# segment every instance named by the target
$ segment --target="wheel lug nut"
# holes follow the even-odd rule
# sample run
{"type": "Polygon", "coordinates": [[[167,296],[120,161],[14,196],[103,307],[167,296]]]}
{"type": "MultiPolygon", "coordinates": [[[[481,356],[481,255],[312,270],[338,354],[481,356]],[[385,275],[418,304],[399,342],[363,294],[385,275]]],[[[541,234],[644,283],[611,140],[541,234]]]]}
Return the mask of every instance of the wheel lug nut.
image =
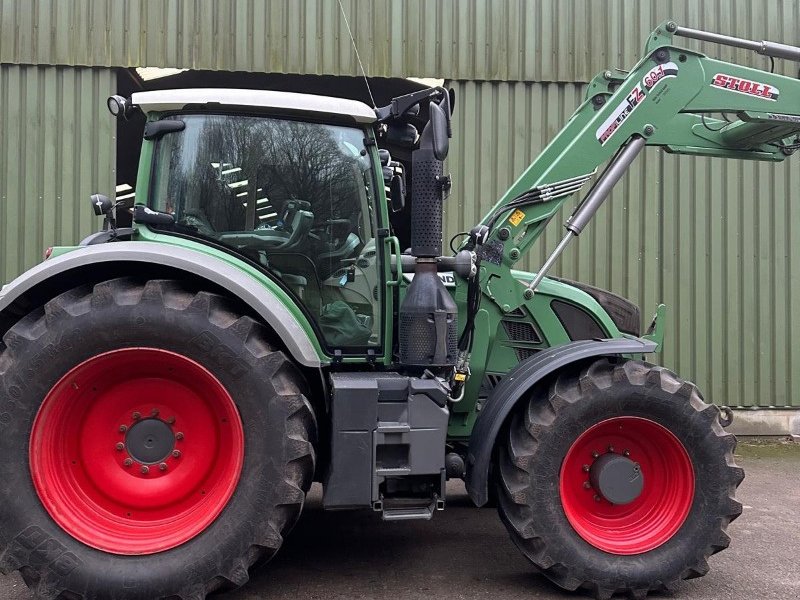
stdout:
{"type": "Polygon", "coordinates": [[[176,419],[174,416],[170,416],[170,417],[166,419],[166,422],[171,425],[175,423],[176,419]]]}
{"type": "Polygon", "coordinates": [[[596,502],[600,502],[601,501],[601,497],[599,495],[595,495],[594,498],[594,499],[596,502]]]}
{"type": "Polygon", "coordinates": [[[137,420],[141,418],[141,413],[137,411],[132,413],[132,418],[133,420],[137,420]]]}
{"type": "Polygon", "coordinates": [[[595,451],[592,452],[592,457],[596,459],[597,458],[599,457],[599,452],[595,451]]]}
{"type": "Polygon", "coordinates": [[[614,447],[610,445],[608,447],[608,451],[609,453],[613,453],[614,451],[614,447]]]}
{"type": "Polygon", "coordinates": [[[124,448],[124,444],[121,442],[117,442],[119,443],[116,443],[115,447],[117,451],[122,451],[124,448]]]}
{"type": "Polygon", "coordinates": [[[127,458],[123,461],[123,465],[127,467],[130,467],[133,463],[132,459],[131,458],[127,458]]]}
{"type": "Polygon", "coordinates": [[[173,450],[172,452],[172,456],[175,458],[180,458],[181,454],[182,453],[178,450],[173,450]]]}
{"type": "Polygon", "coordinates": [[[156,408],[153,408],[150,413],[152,417],[154,417],[158,416],[159,412],[160,411],[156,408]]]}
{"type": "Polygon", "coordinates": [[[143,465],[140,470],[142,474],[146,474],[149,473],[149,468],[147,465],[143,465]]]}
{"type": "Polygon", "coordinates": [[[124,425],[120,425],[119,430],[119,432],[124,433],[128,430],[128,428],[127,426],[123,424],[124,425]]]}
{"type": "Polygon", "coordinates": [[[591,488],[591,483],[589,481],[585,481],[583,485],[583,487],[587,489],[591,488]]]}
{"type": "Polygon", "coordinates": [[[166,471],[167,469],[167,465],[165,462],[161,462],[159,465],[159,469],[162,471],[166,471]]]}
{"type": "Polygon", "coordinates": [[[175,435],[176,440],[183,440],[184,438],[184,434],[181,432],[177,432],[175,435]]]}
{"type": "Polygon", "coordinates": [[[584,464],[582,468],[583,471],[585,472],[589,472],[590,470],[590,466],[585,464],[584,464]]]}
{"type": "Polygon", "coordinates": [[[627,449],[626,448],[623,452],[623,455],[627,457],[630,456],[630,451],[627,449]]]}

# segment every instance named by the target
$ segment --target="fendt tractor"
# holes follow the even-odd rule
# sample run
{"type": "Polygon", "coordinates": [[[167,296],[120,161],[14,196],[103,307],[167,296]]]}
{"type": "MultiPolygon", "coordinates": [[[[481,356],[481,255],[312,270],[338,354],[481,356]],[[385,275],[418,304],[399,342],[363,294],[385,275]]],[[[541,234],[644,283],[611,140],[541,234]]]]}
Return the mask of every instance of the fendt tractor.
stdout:
{"type": "Polygon", "coordinates": [[[386,521],[429,519],[446,505],[446,480],[462,478],[475,506],[495,505],[517,548],[546,576],[564,589],[638,598],[708,572],[707,558],[729,545],[726,528],[742,511],[734,493],[745,474],[734,462],[735,437],[726,431],[732,412],[707,402],[693,384],[644,359],[663,345],[664,306],[643,334],[637,306],[608,291],[546,275],[567,244],[581,233],[635,157],[648,145],[679,154],[781,162],[800,146],[800,81],[778,74],[723,62],[674,44],[678,36],[750,49],[767,57],[800,60],[800,48],[709,33],[664,22],[649,36],[641,60],[627,72],[605,71],[589,82],[586,98],[559,133],[475,227],[454,240],[454,252],[443,255],[442,209],[452,183],[445,170],[455,97],[442,87],[414,91],[378,109],[354,100],[273,91],[202,89],[147,91],[108,98],[109,110],[118,117],[146,114],[134,206],[126,210],[99,193],[90,200],[105,226],[76,247],[52,247],[45,261],[3,288],[0,298],[0,569],[19,572],[38,599],[194,599],[247,583],[250,568],[273,557],[297,520],[312,482],[321,481],[323,509],[369,509],[386,521]],[[535,275],[514,269],[561,206],[586,185],[589,189],[567,221],[564,238],[535,275]],[[410,249],[404,250],[389,218],[404,207],[406,173],[410,190],[410,249]],[[388,148],[407,148],[410,161],[393,159],[388,148]],[[117,221],[129,209],[133,226],[117,221]]]}

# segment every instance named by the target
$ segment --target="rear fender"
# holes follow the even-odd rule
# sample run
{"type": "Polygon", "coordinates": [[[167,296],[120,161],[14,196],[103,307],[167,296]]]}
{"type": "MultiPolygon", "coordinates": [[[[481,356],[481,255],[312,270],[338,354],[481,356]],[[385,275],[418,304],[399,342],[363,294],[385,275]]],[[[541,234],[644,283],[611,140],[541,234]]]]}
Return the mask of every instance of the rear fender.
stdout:
{"type": "Polygon", "coordinates": [[[50,259],[34,267],[0,290],[0,336],[20,316],[20,311],[37,306],[35,299],[45,303],[50,298],[43,298],[44,290],[52,296],[89,281],[94,281],[91,276],[94,271],[112,272],[112,278],[130,275],[123,266],[134,264],[156,272],[159,267],[186,274],[224,289],[247,305],[271,327],[282,341],[290,355],[301,365],[317,368],[328,362],[320,350],[317,340],[308,334],[313,330],[307,320],[290,309],[292,300],[278,288],[274,289],[230,263],[213,256],[187,248],[154,242],[118,242],[111,244],[91,245],[50,259]],[[121,265],[118,273],[114,268],[114,263],[121,265]],[[49,282],[57,280],[60,284],[50,286],[49,282]]]}
{"type": "Polygon", "coordinates": [[[523,361],[503,377],[500,382],[490,395],[478,417],[470,437],[466,477],[466,488],[476,506],[483,506],[488,500],[489,471],[495,442],[502,426],[518,402],[526,397],[528,393],[535,385],[560,369],[587,359],[607,356],[650,353],[655,351],[657,343],[649,340],[628,337],[604,340],[582,340],[544,350],[523,361]]]}

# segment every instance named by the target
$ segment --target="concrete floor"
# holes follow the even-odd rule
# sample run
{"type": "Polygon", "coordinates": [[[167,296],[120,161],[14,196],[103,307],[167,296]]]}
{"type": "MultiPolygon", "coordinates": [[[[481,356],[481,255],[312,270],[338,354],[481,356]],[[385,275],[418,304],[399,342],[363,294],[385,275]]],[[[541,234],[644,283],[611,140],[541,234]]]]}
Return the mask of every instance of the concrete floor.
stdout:
{"type": "MultiPolygon", "coordinates": [[[[327,513],[320,510],[317,487],[304,515],[275,561],[255,573],[247,586],[221,597],[226,600],[289,599],[367,599],[385,597],[408,599],[563,599],[583,597],[562,592],[536,573],[512,544],[494,509],[474,509],[459,482],[450,482],[447,510],[435,515],[433,522],[383,523],[373,513],[327,513]]],[[[744,513],[728,530],[734,540],[728,550],[710,559],[711,571],[705,578],[682,583],[671,597],[682,599],[731,600],[800,598],[800,571],[797,567],[800,544],[800,444],[739,444],[738,461],[748,473],[738,496],[745,506],[744,513]]],[[[0,577],[0,600],[30,600],[32,596],[18,576],[0,577]]]]}

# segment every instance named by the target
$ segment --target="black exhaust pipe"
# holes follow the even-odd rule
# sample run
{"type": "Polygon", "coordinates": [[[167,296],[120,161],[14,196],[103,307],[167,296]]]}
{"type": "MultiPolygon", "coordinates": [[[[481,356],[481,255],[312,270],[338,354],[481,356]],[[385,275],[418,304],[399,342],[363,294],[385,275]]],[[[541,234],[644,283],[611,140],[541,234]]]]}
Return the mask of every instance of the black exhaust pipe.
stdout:
{"type": "Polygon", "coordinates": [[[408,288],[400,309],[399,330],[399,346],[400,362],[406,365],[424,367],[453,367],[457,359],[457,306],[437,274],[437,258],[442,252],[442,204],[450,185],[449,176],[443,176],[443,161],[447,154],[450,131],[450,110],[448,94],[444,89],[440,99],[429,104],[430,118],[420,137],[419,147],[412,152],[413,179],[412,188],[411,249],[416,261],[414,278],[408,288]]]}

